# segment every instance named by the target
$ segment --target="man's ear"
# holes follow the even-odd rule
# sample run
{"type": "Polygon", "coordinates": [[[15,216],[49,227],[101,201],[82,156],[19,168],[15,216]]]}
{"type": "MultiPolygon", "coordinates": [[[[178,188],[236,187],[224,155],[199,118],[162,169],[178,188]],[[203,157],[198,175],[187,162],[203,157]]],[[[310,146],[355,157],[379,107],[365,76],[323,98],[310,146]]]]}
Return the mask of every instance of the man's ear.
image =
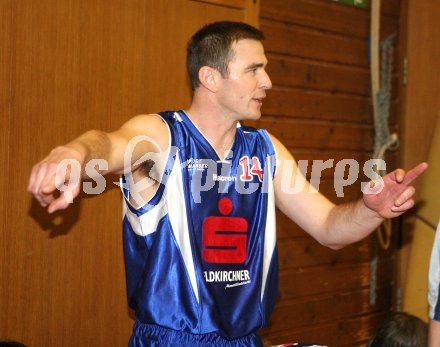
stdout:
{"type": "Polygon", "coordinates": [[[219,72],[215,69],[211,67],[207,66],[204,66],[199,69],[199,73],[198,75],[201,86],[202,85],[206,88],[212,92],[217,92],[218,88],[218,79],[221,77],[219,72]]]}

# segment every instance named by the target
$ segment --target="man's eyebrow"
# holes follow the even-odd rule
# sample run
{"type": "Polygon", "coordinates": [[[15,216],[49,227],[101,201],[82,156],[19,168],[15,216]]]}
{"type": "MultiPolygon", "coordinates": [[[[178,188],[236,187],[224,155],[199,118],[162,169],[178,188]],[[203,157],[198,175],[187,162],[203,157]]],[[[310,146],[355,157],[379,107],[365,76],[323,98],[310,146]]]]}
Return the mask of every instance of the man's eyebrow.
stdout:
{"type": "Polygon", "coordinates": [[[262,63],[255,63],[253,64],[252,64],[246,67],[246,70],[251,70],[257,68],[263,67],[266,65],[262,63]]]}

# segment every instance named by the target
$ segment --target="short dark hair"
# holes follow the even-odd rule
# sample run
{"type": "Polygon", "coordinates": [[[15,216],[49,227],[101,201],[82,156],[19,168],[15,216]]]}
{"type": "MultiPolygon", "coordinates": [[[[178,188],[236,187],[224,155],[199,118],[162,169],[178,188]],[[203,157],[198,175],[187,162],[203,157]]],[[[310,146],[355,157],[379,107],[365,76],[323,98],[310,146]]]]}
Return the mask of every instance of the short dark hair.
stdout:
{"type": "Polygon", "coordinates": [[[427,333],[428,329],[426,323],[420,319],[412,315],[402,312],[398,312],[392,314],[380,327],[370,342],[368,347],[427,347],[427,333]]]}
{"type": "Polygon", "coordinates": [[[198,74],[201,67],[208,66],[217,69],[224,78],[228,75],[228,65],[234,56],[234,53],[231,48],[232,43],[236,42],[243,39],[253,39],[261,42],[264,38],[263,33],[259,30],[246,23],[225,21],[221,21],[206,25],[196,32],[189,41],[187,47],[187,68],[192,88],[194,91],[200,84],[198,74]]]}

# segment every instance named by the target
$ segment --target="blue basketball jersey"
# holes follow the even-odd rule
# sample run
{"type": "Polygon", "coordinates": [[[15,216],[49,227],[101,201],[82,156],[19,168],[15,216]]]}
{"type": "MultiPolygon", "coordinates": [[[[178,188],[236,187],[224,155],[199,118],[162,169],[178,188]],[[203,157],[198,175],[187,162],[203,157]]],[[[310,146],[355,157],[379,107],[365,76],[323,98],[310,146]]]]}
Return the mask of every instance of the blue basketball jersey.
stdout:
{"type": "Polygon", "coordinates": [[[277,291],[278,269],[276,242],[273,178],[275,173],[275,151],[266,131],[238,126],[233,145],[223,160],[183,111],[175,112],[164,112],[159,114],[167,124],[171,135],[171,148],[159,188],[149,202],[139,208],[134,208],[128,200],[130,193],[126,183],[128,177],[122,177],[123,191],[125,197],[123,227],[128,300],[139,321],[193,334],[216,333],[227,340],[245,336],[266,325],[273,308],[277,291]]]}

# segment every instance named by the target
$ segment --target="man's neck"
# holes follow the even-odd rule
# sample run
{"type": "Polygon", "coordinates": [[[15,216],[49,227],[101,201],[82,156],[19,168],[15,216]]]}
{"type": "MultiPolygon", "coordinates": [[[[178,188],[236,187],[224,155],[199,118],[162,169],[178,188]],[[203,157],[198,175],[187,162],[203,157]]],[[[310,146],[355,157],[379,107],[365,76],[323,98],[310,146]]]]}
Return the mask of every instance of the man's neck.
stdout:
{"type": "Polygon", "coordinates": [[[233,143],[237,127],[237,121],[229,119],[224,113],[219,111],[216,107],[210,107],[205,103],[206,106],[200,105],[193,101],[192,105],[186,112],[189,117],[213,147],[223,160],[225,154],[231,147],[233,143]]]}

